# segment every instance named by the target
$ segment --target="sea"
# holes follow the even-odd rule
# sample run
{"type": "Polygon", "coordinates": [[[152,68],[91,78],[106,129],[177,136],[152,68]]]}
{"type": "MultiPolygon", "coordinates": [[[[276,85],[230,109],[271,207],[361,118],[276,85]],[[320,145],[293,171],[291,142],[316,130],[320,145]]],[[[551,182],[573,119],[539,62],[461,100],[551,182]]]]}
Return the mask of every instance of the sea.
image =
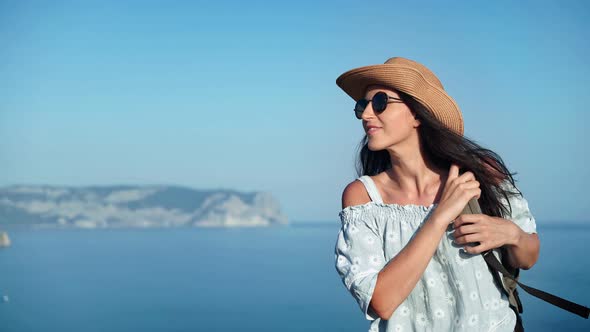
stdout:
{"type": "MultiPolygon", "coordinates": [[[[0,332],[57,331],[61,332],[102,331],[368,331],[368,324],[356,302],[344,286],[334,267],[334,248],[340,223],[336,221],[293,223],[289,226],[269,228],[219,229],[188,228],[182,229],[106,229],[102,230],[60,229],[16,230],[8,232],[13,246],[0,250],[0,332]]],[[[541,242],[540,258],[532,269],[521,272],[521,282],[590,307],[590,225],[563,224],[537,225],[541,242]]],[[[524,311],[522,315],[526,331],[590,331],[590,322],[529,295],[521,289],[524,311]]]]}

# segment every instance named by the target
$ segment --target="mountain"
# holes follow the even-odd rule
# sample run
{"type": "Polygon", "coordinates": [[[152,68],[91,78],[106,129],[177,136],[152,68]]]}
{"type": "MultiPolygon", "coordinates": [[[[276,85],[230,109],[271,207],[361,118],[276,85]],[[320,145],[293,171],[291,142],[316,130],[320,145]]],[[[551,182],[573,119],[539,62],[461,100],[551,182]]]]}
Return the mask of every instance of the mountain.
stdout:
{"type": "Polygon", "coordinates": [[[18,185],[0,188],[0,228],[13,226],[50,227],[105,228],[128,227],[178,227],[182,226],[207,227],[256,227],[288,224],[287,217],[281,213],[279,203],[270,193],[260,192],[243,193],[231,190],[200,190],[176,186],[103,186],[79,187],[18,185]]]}

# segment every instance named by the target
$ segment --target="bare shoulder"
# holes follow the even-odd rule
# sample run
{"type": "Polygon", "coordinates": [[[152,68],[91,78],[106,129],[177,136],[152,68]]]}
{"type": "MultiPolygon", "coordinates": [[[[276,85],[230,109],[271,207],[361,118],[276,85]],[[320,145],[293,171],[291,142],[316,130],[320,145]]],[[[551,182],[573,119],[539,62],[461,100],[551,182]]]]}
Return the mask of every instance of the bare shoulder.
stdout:
{"type": "Polygon", "coordinates": [[[362,182],[358,180],[355,180],[347,185],[344,190],[342,196],[342,209],[343,209],[349,206],[360,205],[370,202],[370,198],[362,182]]]}

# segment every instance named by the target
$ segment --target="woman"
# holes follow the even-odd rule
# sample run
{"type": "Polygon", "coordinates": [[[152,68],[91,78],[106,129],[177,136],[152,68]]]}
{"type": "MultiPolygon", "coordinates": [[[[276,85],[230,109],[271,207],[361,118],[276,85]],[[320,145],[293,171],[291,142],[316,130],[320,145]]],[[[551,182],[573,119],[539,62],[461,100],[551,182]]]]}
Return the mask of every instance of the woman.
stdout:
{"type": "Polygon", "coordinates": [[[463,136],[463,122],[460,110],[431,70],[414,61],[397,57],[387,60],[384,64],[357,68],[346,72],[337,79],[337,85],[356,101],[355,112],[365,131],[358,167],[360,177],[346,186],[342,196],[341,227],[335,248],[336,268],[345,286],[357,301],[366,318],[371,322],[370,331],[514,331],[517,318],[500,286],[495,283],[481,254],[489,249],[505,247],[510,265],[516,268],[530,269],[538,259],[539,247],[535,221],[528,208],[527,202],[515,186],[512,176],[499,156],[463,136]],[[470,199],[478,199],[483,214],[460,215],[470,199]]]}

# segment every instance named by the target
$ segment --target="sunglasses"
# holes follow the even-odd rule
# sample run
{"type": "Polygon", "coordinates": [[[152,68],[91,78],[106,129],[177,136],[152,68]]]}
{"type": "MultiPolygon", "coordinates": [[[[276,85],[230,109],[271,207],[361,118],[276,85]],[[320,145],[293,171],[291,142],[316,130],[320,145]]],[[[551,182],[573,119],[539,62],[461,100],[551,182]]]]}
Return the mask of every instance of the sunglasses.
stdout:
{"type": "Polygon", "coordinates": [[[377,92],[371,100],[363,99],[358,100],[356,104],[354,109],[357,119],[361,119],[363,111],[365,110],[370,101],[372,103],[372,107],[375,113],[382,113],[386,108],[389,103],[403,103],[402,99],[394,97],[388,95],[384,92],[377,92]]]}

